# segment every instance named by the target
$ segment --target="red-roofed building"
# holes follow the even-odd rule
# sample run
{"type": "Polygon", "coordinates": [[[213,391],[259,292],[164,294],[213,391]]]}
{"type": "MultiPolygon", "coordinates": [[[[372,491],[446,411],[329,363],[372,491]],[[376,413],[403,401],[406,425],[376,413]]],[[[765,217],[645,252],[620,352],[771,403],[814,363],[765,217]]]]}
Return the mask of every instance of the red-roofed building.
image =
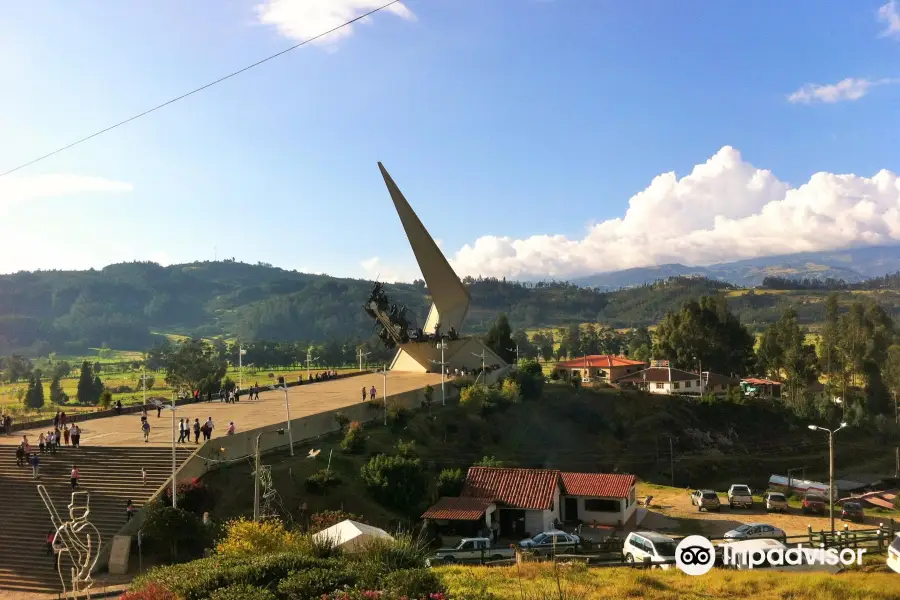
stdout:
{"type": "Polygon", "coordinates": [[[434,520],[441,524],[463,521],[470,523],[468,529],[490,527],[493,521],[499,521],[500,535],[517,539],[551,529],[556,521],[571,523],[583,522],[622,527],[631,519],[636,509],[635,476],[626,474],[579,473],[561,472],[557,470],[484,467],[470,467],[460,498],[443,497],[423,514],[422,518],[434,520]]]}
{"type": "Polygon", "coordinates": [[[564,380],[572,379],[608,382],[645,368],[648,363],[613,355],[589,355],[565,361],[558,362],[554,368],[555,373],[564,380]]]}

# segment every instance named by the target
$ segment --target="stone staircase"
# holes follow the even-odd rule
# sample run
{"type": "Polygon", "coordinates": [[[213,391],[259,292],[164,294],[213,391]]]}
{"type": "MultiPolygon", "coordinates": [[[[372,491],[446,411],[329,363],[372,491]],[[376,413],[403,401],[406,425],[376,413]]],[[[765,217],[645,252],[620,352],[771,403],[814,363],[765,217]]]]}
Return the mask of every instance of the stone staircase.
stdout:
{"type": "MultiPolygon", "coordinates": [[[[87,447],[76,449],[65,446],[54,454],[41,455],[40,478],[34,481],[31,466],[16,467],[15,446],[0,446],[0,590],[36,593],[57,593],[61,588],[55,558],[46,555],[46,535],[53,528],[49,513],[38,493],[37,484],[44,485],[60,516],[66,520],[71,497],[70,472],[74,463],[80,471],[79,491],[90,491],[90,522],[98,529],[104,545],[111,543],[113,537],[126,522],[125,506],[130,499],[139,509],[171,475],[171,448],[145,447],[87,447]],[[147,471],[147,484],[142,484],[141,467],[147,471]]],[[[177,449],[177,461],[179,466],[188,458],[195,448],[177,449]]]]}

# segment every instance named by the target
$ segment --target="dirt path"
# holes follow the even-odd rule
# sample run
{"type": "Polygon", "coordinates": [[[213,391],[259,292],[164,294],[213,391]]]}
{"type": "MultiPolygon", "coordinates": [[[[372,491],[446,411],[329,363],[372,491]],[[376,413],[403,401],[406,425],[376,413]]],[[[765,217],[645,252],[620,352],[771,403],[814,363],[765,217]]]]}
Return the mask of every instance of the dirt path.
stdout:
{"type": "MultiPolygon", "coordinates": [[[[767,513],[762,502],[755,503],[753,509],[729,509],[725,493],[719,493],[720,499],[724,504],[720,512],[698,512],[697,507],[692,505],[689,496],[692,490],[671,488],[639,483],[637,487],[638,498],[642,500],[648,495],[653,495],[651,510],[678,520],[681,531],[715,536],[719,536],[741,524],[759,522],[766,523],[782,529],[789,535],[799,535],[806,534],[810,525],[814,531],[830,530],[829,516],[803,515],[799,508],[790,508],[787,513],[767,513]]],[[[845,524],[850,530],[859,529],[870,529],[878,527],[879,523],[886,523],[891,517],[875,514],[868,514],[864,523],[840,522],[840,511],[836,508],[836,529],[843,529],[845,524]]]]}

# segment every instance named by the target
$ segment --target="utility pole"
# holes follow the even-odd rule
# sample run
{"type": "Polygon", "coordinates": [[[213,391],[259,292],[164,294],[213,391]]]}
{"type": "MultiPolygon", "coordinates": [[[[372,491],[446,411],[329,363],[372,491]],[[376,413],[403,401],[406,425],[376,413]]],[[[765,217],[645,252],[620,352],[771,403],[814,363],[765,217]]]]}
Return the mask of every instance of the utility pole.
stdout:
{"type": "Polygon", "coordinates": [[[290,456],[294,457],[294,451],[291,430],[291,422],[289,402],[288,388],[287,384],[284,382],[282,382],[283,387],[285,402],[287,425],[287,431],[289,440],[290,450],[290,456]]]}
{"type": "Polygon", "coordinates": [[[508,351],[512,351],[514,350],[516,354],[516,364],[518,367],[519,361],[519,345],[516,341],[516,344],[515,349],[510,348],[508,351]]]}
{"type": "Polygon", "coordinates": [[[312,358],[311,355],[311,348],[308,348],[307,351],[306,365],[307,369],[307,380],[309,380],[310,376],[310,366],[311,362],[318,360],[319,357],[312,358]]]}
{"type": "Polygon", "coordinates": [[[147,400],[146,395],[146,381],[147,377],[145,373],[145,367],[142,366],[142,372],[141,379],[142,383],[143,399],[143,405],[146,407],[147,400]]]}
{"type": "MultiPolygon", "coordinates": [[[[900,445],[895,447],[895,477],[900,478],[900,445]]],[[[892,392],[893,402],[894,400],[895,416],[895,423],[900,425],[900,412],[898,412],[898,407],[896,395],[896,392],[892,392]]]]}
{"type": "Polygon", "coordinates": [[[362,348],[358,348],[359,370],[361,373],[363,369],[362,366],[362,361],[364,357],[369,355],[372,351],[364,353],[362,352],[362,348]]]}
{"type": "Polygon", "coordinates": [[[486,355],[486,351],[482,350],[481,354],[471,353],[473,356],[481,358],[482,362],[482,366],[481,375],[483,378],[483,386],[486,387],[486,370],[485,365],[486,355]]]}
{"type": "Polygon", "coordinates": [[[246,352],[242,347],[242,343],[239,343],[239,376],[238,391],[242,390],[242,357],[246,352]]]}
{"type": "Polygon", "coordinates": [[[387,426],[388,411],[387,398],[387,370],[386,365],[383,365],[382,373],[383,377],[383,392],[384,414],[384,425],[387,426]]]}
{"type": "Polygon", "coordinates": [[[442,375],[441,382],[442,406],[446,406],[445,397],[445,376],[447,365],[444,358],[444,352],[446,348],[446,344],[443,338],[441,338],[437,346],[441,351],[441,361],[439,362],[432,360],[431,362],[436,365],[440,366],[442,375]]]}
{"type": "Polygon", "coordinates": [[[172,507],[177,509],[176,502],[177,495],[176,474],[177,465],[176,456],[175,420],[176,414],[176,392],[172,391],[172,398],[171,410],[172,414],[172,476],[172,507]]]}
{"type": "Polygon", "coordinates": [[[817,430],[826,432],[828,434],[829,448],[829,515],[831,530],[833,534],[835,530],[834,523],[834,505],[835,501],[834,484],[834,451],[833,442],[834,434],[847,426],[847,422],[843,422],[837,429],[833,430],[817,426],[812,424],[808,426],[810,430],[817,430]]]}

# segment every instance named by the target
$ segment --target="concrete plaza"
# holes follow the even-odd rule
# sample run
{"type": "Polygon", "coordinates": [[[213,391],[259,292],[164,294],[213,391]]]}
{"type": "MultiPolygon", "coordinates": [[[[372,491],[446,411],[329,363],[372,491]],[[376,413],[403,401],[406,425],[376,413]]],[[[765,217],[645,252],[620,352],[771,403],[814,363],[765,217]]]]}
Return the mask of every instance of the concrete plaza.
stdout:
{"type": "MultiPolygon", "coordinates": [[[[234,421],[237,432],[275,424],[286,420],[284,391],[264,389],[261,385],[260,400],[248,400],[245,394],[238,403],[228,404],[218,401],[181,405],[176,409],[176,431],[178,419],[187,418],[192,422],[197,418],[201,424],[211,417],[214,423],[213,438],[225,436],[230,421],[234,421]]],[[[78,422],[82,432],[81,446],[172,446],[172,417],[170,411],[164,409],[158,419],[156,409],[147,412],[151,428],[149,442],[144,442],[141,429],[140,412],[78,422]]],[[[361,389],[375,387],[378,400],[382,397],[384,379],[381,374],[366,374],[334,380],[288,387],[291,420],[356,404],[361,401],[361,389]]],[[[429,384],[435,387],[435,398],[439,398],[441,375],[403,372],[387,372],[388,407],[392,396],[422,388],[429,384]]],[[[51,429],[45,427],[16,432],[9,436],[0,436],[0,445],[17,445],[26,434],[30,443],[36,447],[40,433],[51,429]]],[[[249,385],[253,380],[248,378],[245,383],[249,385]]]]}

